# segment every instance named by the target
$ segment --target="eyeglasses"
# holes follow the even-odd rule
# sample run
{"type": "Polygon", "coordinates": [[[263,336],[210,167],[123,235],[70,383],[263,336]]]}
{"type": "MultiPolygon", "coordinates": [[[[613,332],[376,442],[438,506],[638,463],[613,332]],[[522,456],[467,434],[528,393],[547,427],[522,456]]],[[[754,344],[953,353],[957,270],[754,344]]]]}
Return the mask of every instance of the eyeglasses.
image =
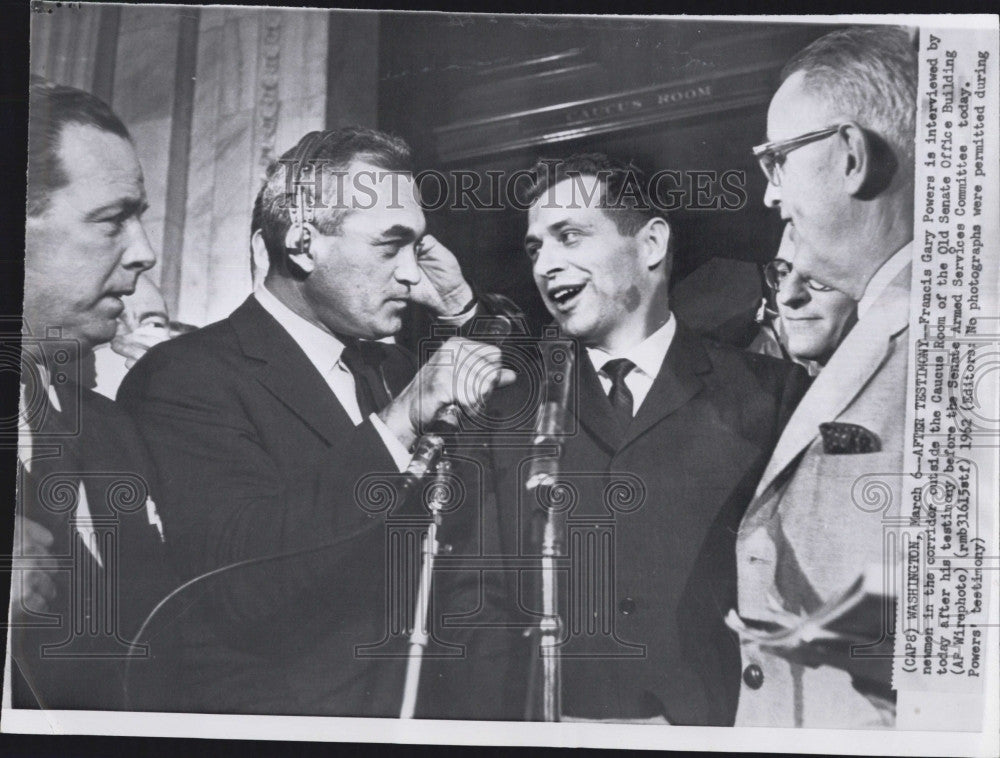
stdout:
{"type": "MultiPolygon", "coordinates": [[[[765,266],[764,271],[765,280],[768,286],[776,293],[780,291],[782,283],[792,271],[793,268],[791,262],[780,258],[776,258],[765,266]]],[[[835,288],[823,284],[811,279],[805,278],[804,283],[807,288],[815,292],[829,292],[835,288]]]]}
{"type": "Polygon", "coordinates": [[[785,140],[765,143],[752,148],[754,156],[758,159],[760,165],[768,181],[776,187],[780,186],[781,176],[780,170],[789,152],[804,146],[831,136],[839,131],[843,125],[835,125],[785,140]]]}

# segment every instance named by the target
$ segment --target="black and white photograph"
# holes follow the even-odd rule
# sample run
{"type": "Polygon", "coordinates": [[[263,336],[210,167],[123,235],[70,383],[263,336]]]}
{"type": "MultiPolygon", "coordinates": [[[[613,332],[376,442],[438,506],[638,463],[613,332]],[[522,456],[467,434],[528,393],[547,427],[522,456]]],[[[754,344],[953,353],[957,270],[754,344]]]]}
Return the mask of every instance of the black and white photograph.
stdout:
{"type": "Polygon", "coordinates": [[[3,370],[19,376],[19,412],[0,426],[18,473],[2,518],[13,526],[0,731],[11,733],[527,746],[978,756],[1000,751],[1000,538],[1000,42],[997,16],[587,16],[32,1],[22,307],[4,303],[3,370]]]}

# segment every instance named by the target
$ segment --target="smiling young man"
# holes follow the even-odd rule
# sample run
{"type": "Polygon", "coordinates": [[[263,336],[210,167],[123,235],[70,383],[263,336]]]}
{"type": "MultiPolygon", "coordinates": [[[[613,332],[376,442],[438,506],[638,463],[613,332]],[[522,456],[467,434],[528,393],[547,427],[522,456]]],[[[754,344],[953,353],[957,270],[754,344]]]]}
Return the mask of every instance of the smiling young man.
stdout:
{"type": "MultiPolygon", "coordinates": [[[[559,467],[575,494],[569,520],[570,567],[563,577],[596,576],[592,583],[564,580],[559,614],[573,636],[562,648],[562,717],[566,719],[667,722],[677,724],[732,724],[739,677],[738,646],[722,622],[727,599],[733,597],[735,576],[733,532],[784,422],[804,389],[805,373],[797,366],[701,340],[675,319],[669,308],[668,286],[672,261],[671,228],[647,196],[644,176],[634,168],[595,154],[538,163],[525,243],[537,287],[561,333],[580,346],[571,405],[576,432],[565,440],[559,467]],[[628,491],[634,496],[627,507],[610,493],[628,491]],[[572,546],[601,545],[598,564],[590,551],[572,546]]],[[[538,554],[531,526],[542,515],[519,495],[523,451],[499,449],[493,452],[498,503],[522,503],[521,519],[506,512],[505,552],[510,555],[538,554]],[[524,534],[516,534],[517,522],[527,525],[524,534]]],[[[498,417],[532,393],[526,378],[495,396],[498,417]]],[[[522,592],[516,607],[540,610],[530,593],[522,592]]]]}
{"type": "MultiPolygon", "coordinates": [[[[477,405],[504,376],[498,348],[454,337],[440,353],[454,360],[430,360],[418,371],[410,354],[381,340],[399,331],[406,306],[417,301],[459,324],[473,310],[472,292],[452,254],[425,233],[425,221],[410,169],[409,149],[401,140],[371,129],[349,127],[307,135],[272,166],[257,201],[251,245],[270,260],[265,281],[227,319],[152,348],[127,375],[118,398],[134,411],[162,475],[164,523],[176,536],[168,553],[183,580],[197,580],[194,593],[180,598],[184,622],[171,629],[182,637],[183,649],[170,707],[198,711],[308,715],[398,716],[405,672],[405,647],[366,657],[358,651],[382,641],[399,598],[391,597],[385,520],[366,509],[356,489],[370,474],[392,478],[406,467],[417,432],[445,404],[477,405]],[[189,599],[203,599],[189,610],[189,599]]],[[[170,623],[172,610],[166,607],[160,623],[170,623]]]]}
{"type": "Polygon", "coordinates": [[[151,497],[152,465],[132,421],[113,402],[81,386],[81,363],[96,347],[114,338],[123,298],[135,291],[137,278],[157,261],[140,219],[147,205],[142,172],[127,128],[104,103],[84,91],[33,80],[30,89],[28,181],[22,345],[22,398],[14,556],[22,567],[11,574],[12,665],[8,671],[13,707],[116,709],[124,707],[124,663],[130,652],[128,644],[148,611],[170,588],[160,554],[164,535],[151,497]]]}

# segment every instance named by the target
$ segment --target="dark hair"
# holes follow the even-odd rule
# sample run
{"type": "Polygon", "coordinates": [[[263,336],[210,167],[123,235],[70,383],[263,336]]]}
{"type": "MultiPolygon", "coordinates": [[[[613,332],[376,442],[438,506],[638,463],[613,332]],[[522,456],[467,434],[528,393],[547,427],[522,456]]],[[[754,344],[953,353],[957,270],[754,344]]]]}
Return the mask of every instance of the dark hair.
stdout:
{"type": "Polygon", "coordinates": [[[654,206],[648,194],[646,177],[642,170],[633,164],[615,160],[602,153],[576,154],[565,159],[539,159],[533,168],[534,180],[528,192],[527,201],[532,204],[539,201],[549,188],[568,179],[574,180],[585,198],[587,196],[579,179],[585,176],[597,178],[600,186],[599,208],[609,210],[608,214],[621,234],[630,236],[635,234],[650,220],[657,217],[665,218],[665,214],[654,206]]]}
{"type": "Polygon", "coordinates": [[[48,208],[51,193],[66,185],[69,181],[59,155],[59,143],[64,127],[69,124],[89,125],[131,141],[129,132],[123,123],[105,103],[90,93],[71,87],[54,84],[34,75],[30,82],[27,196],[27,215],[38,216],[48,208]]]}
{"type": "Polygon", "coordinates": [[[329,198],[339,183],[330,180],[336,173],[346,171],[353,161],[360,160],[382,169],[395,172],[412,172],[410,148],[402,139],[383,132],[358,126],[347,126],[340,129],[320,132],[307,155],[301,157],[297,165],[293,165],[303,143],[312,136],[307,135],[268,167],[264,186],[258,195],[254,208],[251,233],[260,229],[271,266],[281,271],[286,271],[287,261],[285,243],[291,220],[288,207],[295,200],[288,195],[304,165],[310,164],[321,167],[323,183],[322,207],[317,203],[314,223],[321,234],[330,235],[337,233],[347,208],[329,198]]]}
{"type": "Polygon", "coordinates": [[[793,57],[781,71],[781,82],[800,71],[804,73],[804,87],[835,105],[837,109],[856,118],[862,126],[878,134],[891,145],[899,164],[912,168],[914,145],[918,67],[917,45],[911,32],[902,27],[880,26],[876,27],[853,27],[832,32],[816,40],[793,57]]]}

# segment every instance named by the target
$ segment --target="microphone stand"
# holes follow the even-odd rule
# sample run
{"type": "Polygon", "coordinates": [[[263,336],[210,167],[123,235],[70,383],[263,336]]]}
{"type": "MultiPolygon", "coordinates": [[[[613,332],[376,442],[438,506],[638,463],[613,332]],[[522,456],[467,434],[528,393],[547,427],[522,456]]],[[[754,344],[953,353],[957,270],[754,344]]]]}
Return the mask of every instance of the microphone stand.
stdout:
{"type": "Polygon", "coordinates": [[[566,351],[560,361],[555,359],[556,354],[550,345],[550,352],[543,354],[546,364],[563,363],[557,370],[551,365],[547,365],[548,380],[545,399],[539,410],[533,446],[537,449],[555,447],[555,455],[533,458],[526,486],[527,491],[546,507],[547,513],[541,540],[541,572],[542,616],[538,626],[539,640],[539,653],[542,665],[542,720],[548,722],[559,722],[561,717],[561,658],[558,648],[562,636],[563,624],[558,605],[558,584],[557,565],[565,555],[564,538],[566,527],[566,509],[558,507],[559,493],[559,459],[562,454],[562,432],[569,399],[569,390],[572,367],[572,353],[566,351]]]}
{"type": "MultiPolygon", "coordinates": [[[[434,472],[435,480],[429,491],[427,506],[431,516],[431,521],[422,541],[420,578],[410,637],[403,698],[399,719],[413,719],[415,712],[423,657],[429,638],[429,620],[434,564],[439,548],[437,535],[442,519],[442,511],[448,504],[448,477],[451,472],[451,462],[443,457],[445,441],[441,434],[429,433],[422,436],[417,444],[415,453],[407,470],[408,476],[418,482],[430,471],[434,472]]],[[[456,404],[450,404],[439,410],[432,423],[433,427],[457,427],[460,410],[456,404]]]]}
{"type": "MultiPolygon", "coordinates": [[[[558,588],[556,566],[559,558],[563,557],[564,551],[560,535],[564,529],[565,520],[551,508],[544,527],[541,550],[542,616],[539,626],[540,635],[539,650],[542,660],[542,717],[545,722],[556,722],[560,720],[561,708],[561,659],[557,646],[562,636],[562,621],[559,613],[557,595],[558,588]]],[[[551,497],[551,489],[546,493],[551,497]]]]}
{"type": "MultiPolygon", "coordinates": [[[[460,428],[461,410],[458,404],[450,403],[439,409],[429,427],[429,431],[419,439],[407,471],[407,479],[404,485],[404,493],[433,471],[435,475],[435,482],[431,489],[427,503],[432,519],[422,543],[422,560],[419,586],[408,652],[408,661],[400,719],[410,719],[414,717],[422,661],[429,637],[429,615],[434,563],[439,549],[437,534],[441,521],[441,513],[448,502],[448,490],[447,478],[451,470],[451,462],[442,458],[446,441],[438,432],[460,428]]],[[[498,312],[489,316],[484,334],[471,333],[474,339],[482,339],[488,336],[499,342],[513,331],[513,319],[524,319],[514,304],[501,296],[483,295],[480,300],[490,300],[498,312]]]]}

